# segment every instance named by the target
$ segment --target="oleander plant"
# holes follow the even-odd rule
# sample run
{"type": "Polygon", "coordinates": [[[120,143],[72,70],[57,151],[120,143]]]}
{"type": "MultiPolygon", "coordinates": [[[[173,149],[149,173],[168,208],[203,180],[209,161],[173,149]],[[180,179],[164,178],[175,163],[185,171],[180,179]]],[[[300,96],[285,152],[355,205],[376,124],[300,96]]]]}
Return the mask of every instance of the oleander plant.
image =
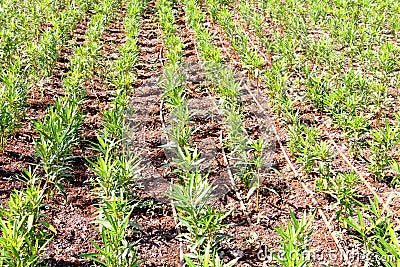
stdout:
{"type": "Polygon", "coordinates": [[[80,0],[1,0],[0,5],[0,266],[183,266],[200,267],[245,266],[400,266],[400,215],[399,211],[400,179],[400,2],[395,0],[80,0]]]}

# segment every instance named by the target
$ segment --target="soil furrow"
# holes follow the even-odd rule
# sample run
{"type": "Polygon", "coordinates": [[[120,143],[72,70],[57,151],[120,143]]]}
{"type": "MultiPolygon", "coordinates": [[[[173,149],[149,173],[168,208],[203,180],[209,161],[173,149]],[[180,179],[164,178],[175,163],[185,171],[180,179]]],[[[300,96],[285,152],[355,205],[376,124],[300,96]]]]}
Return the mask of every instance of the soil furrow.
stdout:
{"type": "Polygon", "coordinates": [[[137,40],[140,51],[139,56],[139,63],[136,67],[138,75],[130,105],[134,110],[133,116],[129,118],[130,125],[135,129],[130,140],[133,150],[140,157],[142,167],[140,184],[143,186],[140,195],[142,199],[148,199],[149,203],[154,203],[155,207],[145,210],[134,210],[134,217],[142,227],[139,232],[130,238],[138,240],[138,254],[146,260],[143,266],[179,266],[179,242],[176,238],[177,232],[169,201],[165,195],[169,189],[168,168],[162,168],[167,159],[163,147],[161,149],[163,132],[160,116],[160,105],[162,92],[158,82],[162,74],[162,63],[165,59],[162,56],[163,45],[159,26],[156,20],[157,12],[155,1],[149,1],[142,17],[142,23],[137,40]]]}

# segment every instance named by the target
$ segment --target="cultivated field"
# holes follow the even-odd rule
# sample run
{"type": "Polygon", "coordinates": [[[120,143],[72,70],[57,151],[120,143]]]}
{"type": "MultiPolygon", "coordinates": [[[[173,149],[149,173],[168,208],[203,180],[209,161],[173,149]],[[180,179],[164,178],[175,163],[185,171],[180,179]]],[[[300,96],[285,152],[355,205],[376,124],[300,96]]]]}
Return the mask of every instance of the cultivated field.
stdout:
{"type": "Polygon", "coordinates": [[[258,0],[252,1],[208,0],[0,0],[0,266],[37,266],[288,266],[400,266],[400,41],[400,2],[396,0],[258,0]]]}

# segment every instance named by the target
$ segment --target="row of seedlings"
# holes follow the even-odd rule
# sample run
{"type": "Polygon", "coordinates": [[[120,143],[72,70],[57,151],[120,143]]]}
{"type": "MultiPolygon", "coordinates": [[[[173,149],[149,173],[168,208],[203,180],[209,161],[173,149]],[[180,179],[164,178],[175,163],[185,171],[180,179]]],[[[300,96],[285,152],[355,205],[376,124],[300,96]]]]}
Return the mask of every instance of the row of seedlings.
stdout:
{"type": "Polygon", "coordinates": [[[52,18],[56,12],[62,8],[62,4],[61,1],[56,1],[43,0],[32,3],[28,1],[3,1],[0,4],[1,16],[1,24],[0,29],[2,33],[0,39],[0,47],[2,48],[0,54],[0,61],[3,64],[7,64],[11,62],[15,56],[24,54],[27,45],[31,42],[37,42],[43,28],[52,18]]]}
{"type": "Polygon", "coordinates": [[[13,267],[38,266],[43,260],[43,254],[46,247],[52,239],[53,234],[56,232],[53,226],[46,221],[46,216],[43,211],[45,196],[45,191],[41,184],[41,177],[34,172],[25,169],[19,178],[26,183],[25,188],[13,191],[10,195],[10,199],[0,207],[0,265],[13,267]]]}
{"type": "MultiPolygon", "coordinates": [[[[307,90],[305,98],[312,102],[316,108],[330,117],[335,127],[343,130],[344,138],[350,145],[350,152],[355,157],[363,156],[365,150],[370,148],[370,155],[366,163],[373,176],[379,180],[392,176],[391,183],[396,184],[397,157],[395,150],[399,133],[398,119],[386,111],[395,107],[397,101],[389,91],[399,82],[388,66],[394,67],[400,63],[391,55],[397,49],[390,40],[380,47],[372,30],[375,26],[368,18],[363,18],[364,23],[371,28],[371,33],[357,33],[356,27],[350,26],[346,17],[356,15],[351,12],[346,12],[344,7],[334,7],[335,13],[341,15],[331,17],[335,21],[321,22],[321,17],[315,17],[311,11],[309,17],[301,16],[297,20],[305,20],[307,25],[301,24],[286,24],[290,19],[282,15],[281,11],[277,12],[276,7],[268,6],[270,13],[276,12],[277,19],[287,26],[285,37],[292,45],[301,47],[290,51],[282,40],[282,33],[274,33],[276,39],[266,38],[265,43],[269,44],[277,59],[269,76],[270,81],[274,81],[282,69],[297,70],[296,65],[306,66],[298,70],[303,79],[297,78],[297,84],[304,84],[307,90]],[[333,38],[334,33],[330,31],[332,24],[346,27],[353,27],[353,31],[345,32],[360,35],[356,38],[344,35],[333,38]],[[322,39],[304,38],[298,39],[299,34],[311,36],[316,33],[309,29],[309,25],[327,30],[327,34],[322,39]],[[370,45],[367,52],[361,51],[356,47],[366,43],[370,45]],[[285,56],[278,57],[278,53],[274,49],[286,50],[281,55],[291,54],[290,58],[285,56]],[[349,73],[337,74],[348,68],[349,73]],[[375,68],[377,64],[381,66],[378,72],[375,68]],[[301,55],[304,50],[305,55],[301,55]],[[386,66],[381,64],[391,64],[386,66]]],[[[398,261],[396,247],[398,240],[393,234],[393,213],[388,210],[389,202],[382,205],[376,196],[368,203],[363,204],[358,201],[358,186],[360,178],[353,172],[336,173],[329,162],[319,165],[319,176],[316,182],[317,189],[335,198],[339,220],[344,227],[352,230],[370,256],[366,261],[384,261],[391,258],[386,264],[394,264],[398,261]],[[365,237],[366,232],[371,233],[371,237],[365,237]],[[366,227],[369,222],[372,227],[366,227]],[[393,244],[395,249],[390,249],[393,244]]],[[[297,115],[290,95],[285,101],[275,100],[280,107],[284,107],[279,110],[289,118],[297,115]]],[[[299,150],[298,133],[305,129],[299,129],[291,134],[294,154],[299,150]]],[[[285,77],[286,82],[274,82],[280,93],[279,97],[286,94],[281,93],[290,81],[289,77],[285,77]]],[[[296,14],[304,14],[304,6],[297,5],[284,8],[296,9],[296,14]]],[[[320,6],[315,8],[323,13],[332,9],[322,2],[320,6]]],[[[371,13],[370,6],[362,6],[364,12],[371,13]]],[[[279,95],[275,90],[272,94],[275,98],[279,95]]],[[[377,9],[374,16],[369,18],[376,19],[377,9]]],[[[249,20],[249,24],[255,24],[249,20]]]]}
{"type": "Polygon", "coordinates": [[[87,160],[95,176],[92,182],[96,194],[100,202],[97,218],[94,222],[99,228],[101,235],[101,243],[92,242],[97,251],[81,255],[103,266],[115,267],[113,266],[128,267],[139,266],[142,262],[136,252],[135,245],[129,242],[127,238],[138,225],[130,220],[131,214],[137,202],[134,185],[139,173],[139,163],[137,157],[131,153],[128,138],[131,133],[126,117],[132,85],[135,79],[132,69],[137,62],[138,50],[136,41],[140,24],[140,19],[146,3],[139,0],[132,0],[126,6],[127,14],[124,19],[124,29],[126,36],[126,41],[119,49],[119,59],[110,61],[106,71],[106,81],[115,88],[115,96],[110,108],[102,112],[102,130],[98,131],[97,142],[92,144],[92,149],[99,153],[95,157],[87,160]]]}
{"type": "MultiPolygon", "coordinates": [[[[284,266],[304,266],[309,263],[309,257],[305,252],[309,250],[309,238],[311,234],[310,228],[312,224],[314,216],[304,213],[302,219],[298,220],[292,212],[290,212],[290,221],[287,227],[282,226],[276,229],[277,233],[281,236],[281,244],[282,255],[274,254],[274,260],[284,266]]],[[[233,73],[229,72],[224,75],[215,75],[213,82],[220,80],[217,84],[220,90],[219,94],[224,97],[226,114],[229,114],[228,119],[228,135],[231,135],[233,140],[232,144],[237,144],[238,148],[230,148],[234,151],[241,149],[243,152],[243,144],[248,145],[249,141],[245,142],[243,138],[245,131],[243,124],[237,123],[244,116],[237,112],[239,108],[235,108],[235,103],[239,95],[238,86],[232,83],[235,79],[233,73]],[[223,80],[219,77],[227,77],[223,80]]],[[[205,15],[199,7],[197,1],[193,0],[186,0],[186,11],[190,25],[195,32],[196,38],[206,34],[202,33],[208,30],[201,24],[205,15]]],[[[255,168],[259,174],[260,167],[264,164],[262,156],[263,144],[263,139],[250,142],[253,153],[252,161],[249,168],[255,168]]],[[[256,52],[248,48],[241,47],[241,44],[233,39],[234,46],[242,58],[258,58],[261,56],[251,56],[256,52]]],[[[226,8],[221,14],[225,21],[225,28],[232,32],[233,36],[236,34],[237,26],[233,24],[230,15],[226,13],[226,8]]],[[[221,21],[218,17],[218,5],[208,3],[217,21],[221,21]]],[[[207,56],[207,50],[203,49],[199,41],[199,51],[205,60],[209,60],[212,58],[207,56]]],[[[260,68],[262,64],[252,64],[257,62],[257,60],[249,64],[253,70],[253,76],[256,72],[256,69],[260,68]]],[[[247,37],[239,38],[244,41],[248,45],[247,37]]],[[[213,39],[210,35],[208,43],[212,43],[213,39]]],[[[242,31],[240,36],[245,36],[242,31]]],[[[254,175],[254,171],[252,171],[250,175],[254,175]]],[[[246,174],[242,177],[246,178],[246,174]]]]}
{"type": "MultiPolygon", "coordinates": [[[[92,1],[80,2],[72,1],[69,5],[55,15],[53,10],[56,6],[49,10],[45,9],[49,14],[45,16],[48,20],[52,27],[45,30],[37,37],[38,41],[27,42],[25,45],[9,44],[11,51],[18,51],[12,55],[8,55],[9,60],[3,59],[3,68],[0,74],[0,81],[1,85],[0,92],[0,150],[2,150],[8,138],[14,134],[19,128],[25,116],[27,105],[27,98],[30,92],[35,89],[35,84],[49,75],[59,55],[60,47],[62,47],[70,37],[70,33],[87,10],[93,5],[92,1]]],[[[5,33],[0,40],[18,39],[5,33]]]]}
{"type": "MultiPolygon", "coordinates": [[[[272,77],[276,80],[283,76],[275,72],[276,61],[274,60],[272,68],[266,71],[267,83],[270,90],[270,98],[273,104],[273,109],[280,114],[284,114],[285,123],[289,125],[289,129],[288,133],[289,137],[288,148],[292,155],[294,155],[302,167],[303,173],[308,174],[318,171],[321,175],[327,175],[326,171],[333,158],[333,153],[327,142],[322,140],[320,130],[314,126],[310,127],[300,121],[301,117],[299,113],[295,111],[295,104],[291,97],[284,90],[284,82],[281,81],[271,84],[272,77]]],[[[330,187],[330,193],[344,209],[339,209],[338,213],[350,211],[352,202],[355,196],[356,186],[359,182],[359,177],[352,172],[338,174],[332,179],[327,180],[317,179],[316,183],[317,188],[330,187]]],[[[249,4],[242,1],[240,8],[241,14],[248,26],[259,38],[263,38],[261,15],[255,11],[254,7],[249,4]]]]}
{"type": "MultiPolygon", "coordinates": [[[[273,45],[274,51],[269,50],[278,58],[277,51],[283,56],[274,62],[273,70],[277,64],[282,69],[292,69],[287,66],[294,65],[305,65],[299,72],[298,84],[305,84],[307,91],[305,96],[299,96],[310,100],[316,108],[330,116],[335,127],[343,129],[344,133],[344,138],[348,141],[351,153],[355,156],[362,154],[366,147],[371,146],[371,155],[368,161],[371,172],[378,178],[388,176],[388,166],[397,156],[390,155],[389,151],[396,147],[395,139],[398,131],[396,122],[386,123],[387,111],[392,108],[396,110],[395,106],[396,101],[389,92],[396,83],[396,79],[392,80],[386,87],[380,81],[376,82],[368,78],[372,75],[381,76],[366,70],[364,78],[357,66],[351,66],[349,73],[338,76],[334,74],[346,67],[345,58],[350,58],[354,65],[359,61],[366,63],[368,56],[362,53],[358,54],[353,51],[341,52],[342,49],[336,49],[339,45],[346,46],[350,44],[339,44],[333,41],[329,36],[319,40],[304,38],[294,46],[301,46],[305,48],[298,48],[298,53],[305,52],[306,56],[296,56],[296,50],[287,49],[281,39],[272,41],[264,35],[260,37],[265,44],[273,45]],[[375,131],[369,132],[372,127],[371,117],[378,121],[376,125],[383,126],[375,131]],[[372,141],[366,140],[366,135],[374,136],[372,141]],[[384,139],[386,145],[376,139],[384,139]],[[289,63],[292,58],[296,58],[295,62],[289,63]],[[323,69],[322,74],[317,69],[323,69]],[[333,57],[339,60],[332,61],[333,57]],[[292,56],[286,56],[289,52],[292,56]]],[[[290,113],[294,104],[292,100],[281,99],[283,94],[276,94],[272,91],[273,99],[278,99],[275,107],[290,119],[296,114],[290,113]]],[[[299,39],[299,28],[293,26],[285,37],[291,41],[299,39]]],[[[243,16],[249,19],[260,14],[242,4],[243,16]]],[[[391,49],[384,54],[390,57],[383,62],[391,63],[394,67],[399,64],[390,55],[396,52],[396,47],[391,45],[391,49]]],[[[254,28],[259,28],[260,22],[247,21],[254,28]]],[[[373,64],[365,64],[363,68],[370,70],[373,64]]],[[[372,63],[379,60],[368,57],[372,63]]],[[[280,69],[267,77],[274,76],[280,69]]],[[[383,81],[387,78],[382,77],[377,79],[383,81]]],[[[396,179],[392,179],[392,183],[396,184],[396,179]]],[[[316,22],[309,22],[313,26],[316,22]]],[[[292,66],[293,70],[298,67],[292,66]]]]}
{"type": "MultiPolygon", "coordinates": [[[[47,188],[42,182],[43,178],[34,171],[24,169],[20,179],[26,183],[26,188],[19,190],[14,190],[6,204],[0,208],[0,227],[1,231],[0,244],[0,266],[36,266],[42,262],[45,249],[48,243],[52,240],[52,236],[55,231],[54,227],[46,221],[46,215],[42,212],[47,188]]],[[[74,2],[60,13],[53,21],[55,30],[46,30],[48,36],[52,36],[54,43],[47,43],[44,36],[36,45],[41,46],[44,52],[48,49],[55,54],[43,65],[29,65],[30,60],[34,60],[34,55],[24,61],[17,57],[14,64],[6,66],[2,74],[2,83],[6,86],[2,90],[1,133],[2,145],[5,137],[14,131],[24,113],[27,86],[39,80],[42,73],[46,73],[54,63],[57,57],[58,49],[68,38],[68,34],[87,9],[91,6],[91,1],[81,5],[74,2]]]]}
{"type": "Polygon", "coordinates": [[[160,24],[165,37],[164,42],[168,61],[164,67],[164,73],[161,85],[164,91],[163,100],[170,114],[169,127],[167,134],[169,142],[163,147],[174,154],[171,164],[174,168],[178,179],[177,184],[172,183],[169,195],[177,212],[177,217],[180,226],[185,227],[189,233],[183,233],[179,236],[187,243],[190,253],[183,255],[185,262],[190,266],[232,266],[234,261],[224,264],[218,256],[219,244],[224,237],[223,230],[227,227],[222,221],[227,215],[209,204],[214,188],[208,179],[208,175],[198,166],[203,160],[197,147],[190,139],[195,130],[191,124],[191,116],[185,88],[185,77],[182,71],[183,43],[177,35],[174,16],[174,10],[171,2],[167,0],[160,0],[157,5],[160,24]]]}
{"type": "Polygon", "coordinates": [[[247,200],[256,190],[257,194],[256,202],[258,202],[258,193],[260,185],[260,171],[262,163],[261,159],[263,152],[263,140],[250,140],[244,125],[245,114],[241,106],[243,105],[240,99],[242,94],[241,89],[234,72],[226,68],[222,63],[221,53],[220,49],[213,45],[213,37],[209,31],[202,25],[205,15],[198,6],[198,1],[185,1],[185,10],[188,17],[188,23],[193,30],[197,41],[197,48],[202,59],[206,61],[205,70],[207,74],[207,78],[216,88],[215,92],[221,101],[219,106],[225,116],[225,120],[227,134],[226,139],[225,146],[230,153],[231,164],[234,165],[234,173],[235,184],[242,184],[247,191],[247,200]]]}
{"type": "MultiPolygon", "coordinates": [[[[257,53],[257,51],[253,46],[249,38],[243,30],[237,25],[235,23],[229,11],[228,7],[218,2],[212,0],[205,3],[212,19],[221,24],[222,28],[231,41],[232,48],[238,53],[241,58],[240,64],[243,68],[248,70],[248,75],[258,78],[262,74],[262,70],[265,64],[265,59],[257,53]]],[[[271,145],[268,140],[263,140],[263,138],[259,138],[258,140],[242,140],[238,143],[242,143],[242,156],[240,156],[242,163],[238,162],[244,166],[247,166],[239,173],[245,185],[249,190],[247,197],[248,199],[255,190],[257,192],[256,201],[257,202],[256,209],[258,209],[258,196],[260,184],[261,173],[261,169],[265,166],[266,162],[264,162],[266,155],[265,151],[267,148],[271,149],[271,145]],[[248,150],[252,152],[252,156],[249,156],[248,150]]],[[[230,125],[235,125],[236,129],[232,129],[235,136],[235,130],[236,131],[242,131],[244,134],[246,131],[243,126],[234,122],[239,120],[240,114],[237,114],[237,118],[232,117],[230,125]]],[[[263,134],[270,134],[271,129],[262,129],[268,132],[263,134]]],[[[233,78],[228,75],[226,81],[228,82],[233,78]]],[[[247,93],[254,94],[250,91],[255,89],[249,88],[247,93]]],[[[233,116],[231,111],[226,113],[233,116]]],[[[258,116],[262,116],[262,111],[258,116]]],[[[255,109],[259,108],[256,104],[255,109]]],[[[237,135],[236,136],[243,136],[241,134],[237,135]]]]}
{"type": "MultiPolygon", "coordinates": [[[[185,3],[189,24],[194,31],[198,44],[198,50],[202,57],[207,63],[206,71],[209,76],[208,78],[215,86],[215,92],[220,99],[219,107],[225,115],[225,121],[227,136],[224,144],[226,148],[230,153],[230,161],[234,168],[235,183],[244,187],[246,191],[246,199],[249,199],[256,191],[256,209],[258,209],[258,196],[261,178],[261,170],[265,163],[265,151],[268,146],[267,141],[261,137],[255,140],[250,137],[244,125],[246,115],[243,106],[245,104],[242,99],[244,92],[236,74],[222,65],[221,51],[217,47],[213,45],[213,37],[208,30],[202,24],[205,15],[198,6],[198,2],[193,0],[185,3]]],[[[251,54],[251,50],[247,49],[251,54]]]]}
{"type": "MultiPolygon", "coordinates": [[[[317,170],[320,174],[319,179],[317,179],[316,184],[317,188],[321,191],[329,194],[337,200],[336,204],[339,208],[336,213],[338,216],[343,214],[346,216],[352,212],[356,196],[356,190],[355,186],[360,183],[360,178],[352,172],[348,173],[340,173],[331,178],[329,171],[330,167],[329,162],[333,160],[331,149],[325,141],[321,142],[320,132],[313,127],[309,128],[306,124],[300,123],[298,113],[293,113],[291,107],[292,107],[290,98],[286,98],[286,104],[290,104],[284,108],[293,116],[289,116],[289,120],[294,118],[296,122],[290,129],[289,133],[290,137],[289,149],[304,165],[306,173],[316,172],[315,166],[320,166],[317,170]],[[301,135],[305,133],[305,137],[301,135]]],[[[278,95],[278,98],[282,97],[282,94],[274,94],[275,99],[278,95]]],[[[348,219],[344,217],[345,224],[347,224],[348,219]]],[[[253,21],[252,23],[259,23],[259,21],[253,21]]],[[[279,76],[275,73],[274,77],[279,76]]],[[[378,217],[382,215],[377,215],[378,217]]]]}
{"type": "Polygon", "coordinates": [[[64,79],[65,96],[59,97],[53,105],[49,107],[47,115],[41,120],[38,120],[35,124],[35,129],[39,134],[39,138],[34,141],[35,145],[35,153],[44,172],[45,182],[49,194],[54,194],[56,189],[66,197],[64,186],[64,180],[71,176],[70,169],[70,165],[74,159],[72,152],[73,148],[80,141],[79,132],[83,122],[84,116],[81,111],[80,107],[83,102],[86,93],[83,84],[93,73],[98,63],[99,53],[101,46],[100,37],[121,3],[113,0],[106,0],[96,5],[93,9],[97,12],[92,17],[85,35],[85,41],[83,45],[75,49],[70,61],[70,70],[64,79]]]}
{"type": "Polygon", "coordinates": [[[235,23],[229,10],[227,6],[222,4],[219,0],[209,0],[205,2],[208,10],[213,20],[221,26],[225,33],[229,38],[231,45],[234,49],[240,55],[241,59],[241,64],[243,68],[247,69],[250,75],[258,77],[260,71],[265,64],[264,59],[259,55],[257,51],[252,45],[249,38],[245,32],[239,27],[235,23]]]}

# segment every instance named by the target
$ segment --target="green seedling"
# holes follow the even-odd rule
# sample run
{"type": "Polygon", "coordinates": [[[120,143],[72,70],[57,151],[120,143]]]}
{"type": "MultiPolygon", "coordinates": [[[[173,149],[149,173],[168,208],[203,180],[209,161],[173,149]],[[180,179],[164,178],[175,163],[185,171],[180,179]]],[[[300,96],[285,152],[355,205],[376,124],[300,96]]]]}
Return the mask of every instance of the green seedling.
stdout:
{"type": "MultiPolygon", "coordinates": [[[[392,235],[393,225],[391,221],[393,217],[393,213],[382,210],[379,205],[377,197],[375,195],[374,200],[370,199],[369,204],[365,204],[359,203],[361,208],[357,209],[357,213],[356,218],[343,218],[347,225],[355,239],[362,244],[364,249],[370,256],[366,261],[372,264],[378,265],[383,264],[387,266],[393,266],[392,258],[383,258],[375,257],[376,253],[383,255],[388,254],[388,255],[392,254],[396,257],[397,249],[395,245],[397,240],[394,240],[392,235]],[[390,248],[386,245],[393,241],[394,246],[390,248]]],[[[396,261],[399,258],[395,258],[396,261]]]]}
{"type": "Polygon", "coordinates": [[[174,64],[170,64],[164,68],[164,74],[161,81],[160,80],[160,85],[164,92],[163,95],[163,99],[165,99],[166,105],[170,108],[172,108],[180,106],[184,100],[185,87],[184,86],[185,76],[181,72],[178,65],[174,64]]]}
{"type": "Polygon", "coordinates": [[[98,252],[82,254],[81,256],[92,260],[101,266],[112,267],[129,267],[140,266],[142,262],[137,255],[134,245],[129,243],[126,238],[133,229],[139,227],[138,225],[130,221],[130,217],[132,208],[123,196],[122,191],[120,195],[111,195],[109,199],[105,201],[99,211],[98,219],[93,222],[99,225],[100,229],[102,244],[98,244],[93,241],[91,242],[98,252]]]}
{"type": "Polygon", "coordinates": [[[43,254],[47,246],[52,239],[52,233],[55,233],[55,229],[45,220],[45,216],[41,210],[43,204],[44,190],[40,188],[39,181],[40,179],[26,169],[24,177],[28,179],[26,188],[22,190],[12,192],[6,206],[1,204],[0,211],[0,230],[1,234],[0,241],[0,265],[5,266],[16,267],[37,266],[43,259],[43,254]]]}
{"type": "Polygon", "coordinates": [[[165,148],[169,150],[174,153],[174,157],[170,164],[173,166],[177,167],[177,169],[173,171],[178,174],[179,174],[179,177],[186,177],[189,173],[194,171],[199,168],[199,166],[204,160],[201,156],[200,152],[197,147],[193,148],[185,146],[183,148],[179,147],[180,146],[176,147],[162,146],[165,148]]]}
{"type": "Polygon", "coordinates": [[[168,134],[168,136],[176,146],[182,148],[186,146],[190,146],[190,138],[197,130],[192,128],[190,120],[191,116],[188,108],[186,103],[182,103],[181,105],[175,107],[171,114],[171,118],[169,122],[170,128],[168,134]]]}
{"type": "Polygon", "coordinates": [[[75,157],[72,154],[72,149],[79,142],[78,131],[80,130],[83,119],[79,106],[77,102],[64,101],[63,99],[59,99],[54,106],[49,109],[49,112],[43,120],[39,120],[35,122],[35,128],[39,134],[39,138],[34,141],[35,145],[35,153],[40,161],[40,165],[43,169],[45,173],[45,180],[49,190],[52,191],[56,187],[66,198],[63,183],[64,178],[69,177],[70,165],[75,157]]]}
{"type": "Polygon", "coordinates": [[[182,233],[181,238],[187,242],[190,250],[195,256],[202,255],[209,244],[211,248],[211,251],[216,251],[221,240],[226,237],[221,231],[227,226],[222,223],[222,221],[227,215],[210,206],[206,203],[211,199],[213,188],[209,183],[206,176],[202,175],[198,170],[189,173],[184,177],[181,178],[185,184],[171,185],[171,191],[169,195],[174,201],[174,205],[178,213],[179,224],[187,229],[189,233],[182,233]]]}
{"type": "Polygon", "coordinates": [[[332,176],[329,171],[329,166],[321,164],[319,170],[320,175],[316,182],[316,186],[319,191],[327,194],[336,200],[335,206],[339,206],[339,210],[335,213],[339,219],[343,216],[352,216],[356,202],[357,194],[357,186],[360,182],[360,178],[353,172],[347,173],[342,173],[332,176]]]}
{"type": "Polygon", "coordinates": [[[302,165],[305,172],[307,173],[313,170],[316,166],[318,161],[327,161],[332,157],[332,152],[330,148],[326,142],[320,141],[320,133],[318,129],[314,127],[309,128],[301,124],[295,124],[290,126],[289,127],[289,135],[290,139],[289,144],[289,151],[296,156],[298,160],[302,165]]]}
{"type": "Polygon", "coordinates": [[[236,259],[230,261],[230,262],[226,263],[221,259],[217,253],[212,251],[210,243],[208,243],[206,248],[204,252],[204,254],[194,256],[190,254],[191,255],[184,255],[184,259],[186,264],[190,267],[230,267],[235,266],[238,260],[236,259]]]}
{"type": "Polygon", "coordinates": [[[306,252],[309,250],[309,240],[313,230],[309,230],[313,222],[315,216],[315,212],[309,215],[305,211],[301,220],[297,219],[294,213],[290,210],[290,221],[286,228],[282,225],[274,230],[280,235],[280,242],[282,246],[281,251],[281,255],[275,254],[274,255],[275,260],[281,265],[286,267],[290,267],[311,266],[310,257],[309,253],[306,252]]]}
{"type": "Polygon", "coordinates": [[[20,72],[21,68],[21,63],[17,61],[7,69],[0,72],[0,151],[1,151],[8,138],[17,131],[21,124],[21,121],[24,117],[26,110],[27,102],[26,104],[27,93],[27,89],[25,85],[24,78],[22,77],[20,72]]]}
{"type": "Polygon", "coordinates": [[[97,135],[97,143],[92,143],[92,149],[98,152],[99,156],[95,156],[94,160],[87,159],[90,165],[90,169],[94,172],[96,176],[93,180],[99,198],[106,199],[110,197],[121,190],[129,192],[129,188],[137,178],[139,170],[138,165],[139,163],[136,157],[132,155],[127,149],[122,146],[123,139],[118,141],[105,133],[103,136],[97,135]]]}
{"type": "Polygon", "coordinates": [[[369,143],[371,150],[371,154],[369,166],[371,171],[377,179],[381,179],[385,177],[385,171],[390,165],[391,158],[390,153],[396,146],[399,142],[399,136],[400,132],[398,126],[392,127],[386,119],[385,127],[380,128],[372,131],[372,139],[369,143]]]}

